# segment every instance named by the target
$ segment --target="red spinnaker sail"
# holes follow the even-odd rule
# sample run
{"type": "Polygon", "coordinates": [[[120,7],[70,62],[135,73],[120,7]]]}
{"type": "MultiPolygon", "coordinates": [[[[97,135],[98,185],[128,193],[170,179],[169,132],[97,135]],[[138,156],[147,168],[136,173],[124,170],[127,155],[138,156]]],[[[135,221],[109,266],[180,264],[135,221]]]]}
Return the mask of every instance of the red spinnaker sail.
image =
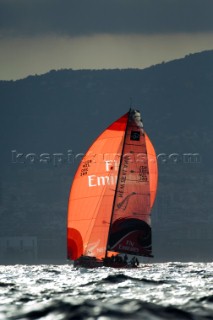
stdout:
{"type": "Polygon", "coordinates": [[[150,214],[156,194],[157,182],[157,164],[155,151],[148,137],[144,131],[143,127],[137,112],[130,111],[112,124],[99,136],[89,149],[82,160],[76,173],[73,182],[69,199],[67,241],[68,255],[68,259],[75,260],[82,255],[93,256],[97,258],[103,258],[106,254],[106,250],[137,255],[147,256],[151,256],[151,237],[150,214]]]}
{"type": "Polygon", "coordinates": [[[151,226],[150,215],[156,193],[157,183],[157,164],[155,151],[148,137],[144,131],[140,117],[140,113],[130,113],[124,143],[123,153],[120,166],[118,183],[117,186],[109,235],[108,250],[117,252],[143,256],[152,256],[151,226]]]}
{"type": "Polygon", "coordinates": [[[68,216],[67,245],[69,259],[75,260],[82,255],[94,256],[98,258],[104,257],[106,253],[106,248],[115,192],[120,160],[128,118],[128,112],[112,124],[99,136],[89,149],[83,158],[79,166],[74,178],[69,199],[68,216]]]}

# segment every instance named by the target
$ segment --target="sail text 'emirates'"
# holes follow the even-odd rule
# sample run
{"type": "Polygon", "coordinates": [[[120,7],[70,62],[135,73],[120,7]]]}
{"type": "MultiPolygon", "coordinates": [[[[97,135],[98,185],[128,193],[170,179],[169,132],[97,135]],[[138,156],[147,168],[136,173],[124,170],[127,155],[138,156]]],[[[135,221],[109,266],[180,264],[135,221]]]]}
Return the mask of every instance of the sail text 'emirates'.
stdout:
{"type": "Polygon", "coordinates": [[[111,171],[118,171],[119,163],[118,161],[114,160],[106,160],[108,161],[103,161],[105,162],[105,166],[106,172],[109,172],[109,174],[105,176],[101,176],[91,175],[88,176],[88,186],[90,187],[103,186],[107,184],[108,185],[115,185],[117,181],[117,175],[113,175],[112,176],[111,171]]]}

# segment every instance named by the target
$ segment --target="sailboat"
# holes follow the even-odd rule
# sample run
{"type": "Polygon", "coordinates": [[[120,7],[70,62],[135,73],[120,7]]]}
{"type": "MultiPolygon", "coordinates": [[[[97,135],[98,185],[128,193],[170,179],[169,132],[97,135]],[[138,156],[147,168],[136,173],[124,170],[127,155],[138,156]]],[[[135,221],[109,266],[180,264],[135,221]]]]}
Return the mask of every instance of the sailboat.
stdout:
{"type": "Polygon", "coordinates": [[[74,176],[69,198],[67,224],[67,256],[69,260],[74,260],[74,266],[93,268],[101,266],[116,267],[137,267],[138,263],[137,257],[152,257],[152,244],[151,221],[150,216],[156,195],[158,174],[156,154],[153,146],[148,136],[144,130],[142,119],[139,110],[130,110],[114,122],[97,137],[84,156],[74,176]],[[130,264],[129,257],[133,256],[130,264]]]}

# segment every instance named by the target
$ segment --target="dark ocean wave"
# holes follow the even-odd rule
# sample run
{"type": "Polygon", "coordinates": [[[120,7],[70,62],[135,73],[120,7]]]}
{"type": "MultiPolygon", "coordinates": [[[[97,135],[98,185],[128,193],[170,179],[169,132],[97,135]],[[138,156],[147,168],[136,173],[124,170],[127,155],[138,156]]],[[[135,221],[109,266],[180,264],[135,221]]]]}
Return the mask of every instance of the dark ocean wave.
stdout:
{"type": "Polygon", "coordinates": [[[100,281],[103,283],[119,283],[123,282],[127,280],[133,280],[133,278],[129,276],[123,275],[125,274],[117,274],[115,275],[109,275],[105,278],[100,281]]]}
{"type": "Polygon", "coordinates": [[[39,306],[33,310],[25,312],[20,310],[18,314],[10,316],[7,320],[20,320],[27,319],[31,320],[36,319],[59,319],[63,320],[67,319],[71,319],[75,320],[79,319],[102,319],[106,320],[121,319],[127,319],[125,320],[133,319],[137,320],[141,319],[166,320],[176,319],[181,320],[190,320],[213,319],[208,315],[199,315],[195,313],[182,310],[183,309],[172,307],[173,306],[164,307],[151,303],[142,302],[138,300],[125,300],[112,303],[106,303],[102,301],[86,300],[82,301],[52,301],[44,305],[39,306]]]}
{"type": "MultiPolygon", "coordinates": [[[[54,265],[52,268],[45,268],[44,267],[43,272],[56,274],[60,274],[60,271],[54,269],[54,265]]],[[[56,266],[55,267],[56,269],[56,266]]]]}
{"type": "MultiPolygon", "coordinates": [[[[199,299],[200,301],[209,302],[213,304],[213,295],[211,295],[209,296],[203,297],[199,299]]],[[[212,304],[212,308],[213,310],[213,306],[212,304]]]]}
{"type": "Polygon", "coordinates": [[[137,278],[129,276],[127,276],[123,274],[118,274],[114,275],[110,275],[100,281],[102,281],[102,283],[118,283],[123,282],[128,280],[136,282],[141,282],[145,284],[151,284],[156,285],[169,284],[174,283],[174,281],[164,280],[155,280],[143,278],[137,278]]]}
{"type": "Polygon", "coordinates": [[[7,282],[0,282],[0,287],[8,287],[15,286],[15,284],[7,282]]]}

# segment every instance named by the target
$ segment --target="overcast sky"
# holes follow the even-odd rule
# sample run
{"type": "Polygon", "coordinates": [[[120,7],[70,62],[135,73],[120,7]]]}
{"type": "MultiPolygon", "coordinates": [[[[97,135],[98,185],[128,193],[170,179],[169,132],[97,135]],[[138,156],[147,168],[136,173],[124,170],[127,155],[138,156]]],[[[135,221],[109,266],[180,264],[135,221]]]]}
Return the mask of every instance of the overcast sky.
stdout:
{"type": "Polygon", "coordinates": [[[158,63],[178,58],[190,53],[213,49],[213,0],[0,0],[0,79],[15,79],[22,78],[30,74],[42,74],[52,69],[71,68],[75,69],[90,68],[94,69],[107,68],[127,68],[131,67],[142,68],[158,63]]]}

